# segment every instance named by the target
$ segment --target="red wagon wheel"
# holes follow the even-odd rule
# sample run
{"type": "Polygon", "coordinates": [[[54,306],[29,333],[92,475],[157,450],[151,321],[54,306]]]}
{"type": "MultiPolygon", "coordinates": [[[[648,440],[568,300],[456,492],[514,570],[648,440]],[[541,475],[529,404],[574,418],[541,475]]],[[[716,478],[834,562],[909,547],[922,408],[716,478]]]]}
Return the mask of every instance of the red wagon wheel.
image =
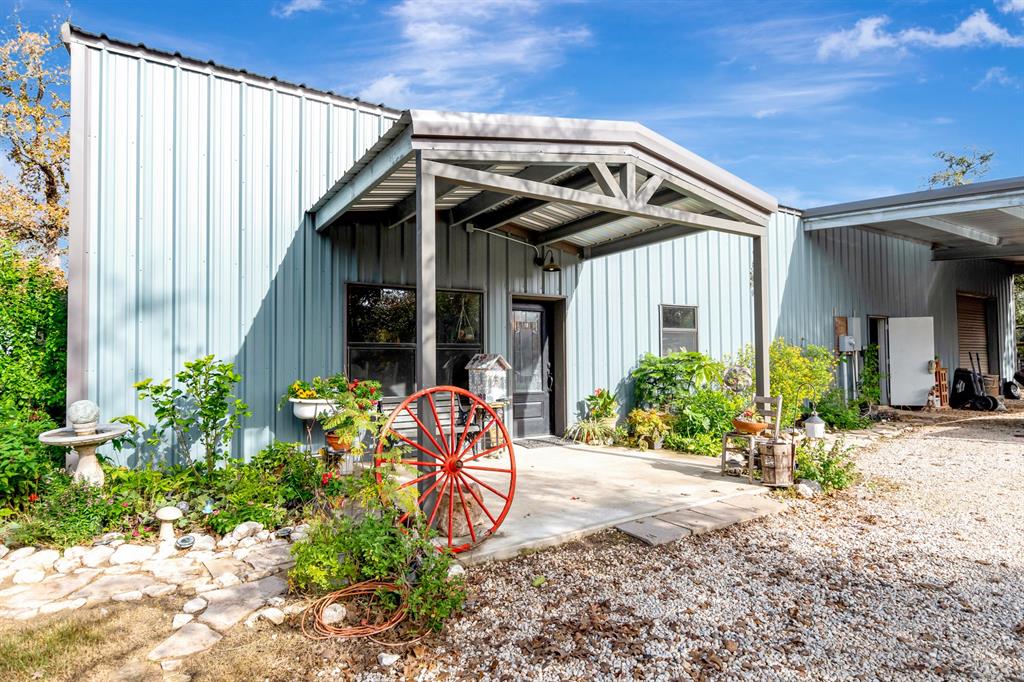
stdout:
{"type": "MultiPolygon", "coordinates": [[[[515,460],[511,440],[505,426],[494,410],[478,396],[462,388],[451,386],[440,386],[422,390],[408,397],[392,412],[381,432],[411,449],[396,461],[381,456],[388,447],[388,438],[381,438],[376,451],[377,477],[381,478],[380,467],[390,463],[414,469],[414,475],[400,478],[400,489],[419,486],[420,492],[415,503],[426,517],[428,524],[436,528],[453,552],[465,551],[493,534],[505,519],[513,500],[516,477],[515,460]],[[429,418],[435,427],[430,429],[417,414],[416,406],[421,400],[427,405],[429,418]]],[[[411,516],[408,511],[398,518],[403,523],[411,516]]]]}

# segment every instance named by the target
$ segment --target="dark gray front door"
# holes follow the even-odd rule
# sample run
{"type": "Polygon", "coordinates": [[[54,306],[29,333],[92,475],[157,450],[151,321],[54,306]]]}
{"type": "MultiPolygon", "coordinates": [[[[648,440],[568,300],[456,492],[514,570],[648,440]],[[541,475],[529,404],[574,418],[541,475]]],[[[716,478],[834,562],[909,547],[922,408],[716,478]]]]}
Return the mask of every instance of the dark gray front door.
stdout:
{"type": "Polygon", "coordinates": [[[553,406],[552,395],[554,380],[551,337],[552,319],[550,308],[542,303],[514,303],[512,310],[512,362],[514,374],[513,399],[513,438],[551,435],[553,406]]]}

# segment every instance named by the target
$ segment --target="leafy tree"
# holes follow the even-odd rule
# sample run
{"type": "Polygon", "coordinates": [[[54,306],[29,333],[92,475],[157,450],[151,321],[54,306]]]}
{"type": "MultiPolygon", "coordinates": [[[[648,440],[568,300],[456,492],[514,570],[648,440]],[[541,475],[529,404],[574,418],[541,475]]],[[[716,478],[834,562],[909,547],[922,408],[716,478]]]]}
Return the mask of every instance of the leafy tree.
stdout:
{"type": "Polygon", "coordinates": [[[976,148],[966,148],[962,154],[939,150],[932,155],[945,164],[945,168],[931,175],[928,180],[929,188],[958,186],[969,184],[974,180],[987,174],[994,152],[989,151],[981,152],[976,148]]]}
{"type": "Polygon", "coordinates": [[[67,236],[68,207],[65,200],[68,190],[67,173],[70,145],[65,123],[69,115],[69,103],[59,94],[68,81],[65,63],[57,57],[61,48],[59,40],[52,39],[49,33],[26,30],[19,20],[13,26],[13,35],[0,45],[0,145],[18,175],[13,179],[0,174],[0,236],[11,239],[27,252],[48,257],[53,264],[61,252],[61,239],[67,236]]]}
{"type": "Polygon", "coordinates": [[[65,401],[66,371],[66,355],[67,285],[62,271],[47,265],[39,259],[25,257],[12,242],[0,236],[0,348],[0,396],[23,411],[46,410],[55,420],[62,421],[65,401]]]}

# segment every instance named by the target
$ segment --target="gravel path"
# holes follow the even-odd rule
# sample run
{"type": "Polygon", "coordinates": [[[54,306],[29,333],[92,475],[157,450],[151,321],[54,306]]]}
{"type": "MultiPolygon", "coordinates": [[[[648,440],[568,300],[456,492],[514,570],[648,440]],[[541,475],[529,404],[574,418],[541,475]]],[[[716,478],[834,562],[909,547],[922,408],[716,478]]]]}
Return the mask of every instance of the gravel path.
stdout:
{"type": "Polygon", "coordinates": [[[467,609],[426,652],[410,653],[392,668],[363,672],[362,678],[538,680],[587,679],[865,679],[1024,679],[1024,437],[1024,414],[919,428],[909,435],[862,449],[856,456],[865,481],[848,493],[822,501],[792,501],[788,512],[759,522],[653,549],[611,531],[584,542],[470,570],[471,598],[467,609]]]}

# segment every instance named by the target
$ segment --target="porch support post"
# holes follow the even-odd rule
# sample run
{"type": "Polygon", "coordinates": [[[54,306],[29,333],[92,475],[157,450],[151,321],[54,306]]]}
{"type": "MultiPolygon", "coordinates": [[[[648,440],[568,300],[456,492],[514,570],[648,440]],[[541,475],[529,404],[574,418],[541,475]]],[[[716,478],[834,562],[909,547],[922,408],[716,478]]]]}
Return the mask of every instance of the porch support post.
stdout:
{"type": "Polygon", "coordinates": [[[436,253],[435,175],[423,172],[420,152],[416,152],[417,181],[416,186],[416,290],[417,314],[416,383],[417,391],[436,385],[436,253]]]}
{"type": "MultiPolygon", "coordinates": [[[[415,359],[416,391],[436,385],[436,247],[435,175],[423,172],[421,152],[416,152],[416,343],[415,359]]],[[[424,426],[434,435],[437,431],[428,399],[419,399],[416,408],[418,417],[424,426]]],[[[428,512],[438,503],[441,486],[439,486],[423,500],[421,508],[428,512]]],[[[429,435],[421,431],[418,436],[419,445],[443,458],[444,454],[433,447],[429,435]]],[[[422,496],[438,477],[431,477],[417,484],[422,496]]],[[[420,467],[420,475],[432,472],[425,467],[420,467]]]]}
{"type": "Polygon", "coordinates": [[[766,232],[761,235],[753,237],[752,242],[753,250],[752,269],[754,308],[754,335],[756,394],[762,396],[770,396],[769,349],[771,341],[770,314],[768,300],[767,278],[768,259],[767,236],[766,232]]]}

